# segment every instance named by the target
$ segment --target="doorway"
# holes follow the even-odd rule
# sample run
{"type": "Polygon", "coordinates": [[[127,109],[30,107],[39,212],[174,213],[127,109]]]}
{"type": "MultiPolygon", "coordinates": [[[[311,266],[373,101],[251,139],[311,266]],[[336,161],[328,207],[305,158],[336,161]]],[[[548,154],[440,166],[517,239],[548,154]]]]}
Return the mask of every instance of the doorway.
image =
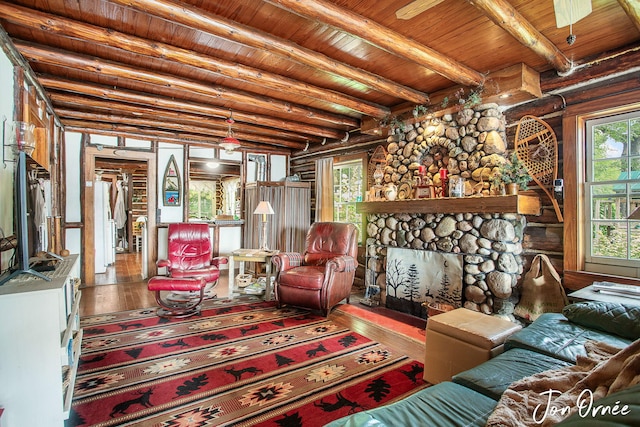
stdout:
{"type": "Polygon", "coordinates": [[[96,247],[95,266],[95,285],[139,282],[143,279],[142,238],[144,222],[148,216],[147,191],[147,162],[96,157],[95,166],[94,199],[94,239],[96,247]]]}
{"type": "MultiPolygon", "coordinates": [[[[83,175],[85,184],[83,188],[83,214],[84,220],[82,253],[85,260],[82,264],[84,281],[87,285],[125,283],[142,280],[141,271],[145,268],[148,276],[156,275],[155,259],[157,258],[155,209],[156,203],[156,157],[154,152],[117,148],[111,149],[106,148],[86,147],[83,175]],[[114,236],[115,261],[108,271],[101,272],[96,269],[96,260],[104,256],[100,251],[112,249],[103,248],[99,233],[104,217],[97,213],[93,202],[99,192],[100,182],[109,182],[111,187],[125,181],[124,174],[127,175],[125,211],[126,217],[125,226],[116,228],[114,236]],[[146,219],[146,251],[137,250],[143,245],[142,234],[139,229],[139,218],[146,219]],[[96,181],[96,172],[100,172],[100,178],[96,181]],[[139,185],[144,177],[144,186],[139,185]],[[137,185],[134,190],[134,176],[137,185]],[[102,245],[96,249],[97,244],[102,245]]],[[[107,198],[113,208],[116,201],[117,193],[109,191],[107,198]]],[[[115,219],[112,213],[110,219],[115,219]]]]}

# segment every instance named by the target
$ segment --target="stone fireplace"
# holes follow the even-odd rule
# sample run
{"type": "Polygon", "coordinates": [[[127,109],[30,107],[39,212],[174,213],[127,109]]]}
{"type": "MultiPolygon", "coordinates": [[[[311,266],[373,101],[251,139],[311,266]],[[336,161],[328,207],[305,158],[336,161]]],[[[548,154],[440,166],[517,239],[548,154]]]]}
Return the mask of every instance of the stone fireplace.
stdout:
{"type": "MultiPolygon", "coordinates": [[[[413,183],[418,169],[423,169],[436,187],[436,195],[441,186],[439,170],[446,167],[450,178],[461,177],[465,179],[465,197],[432,199],[364,202],[359,205],[360,211],[367,214],[366,284],[378,291],[382,304],[387,303],[387,249],[394,247],[462,255],[463,263],[461,280],[463,286],[461,306],[477,311],[504,316],[513,319],[513,310],[519,298],[518,281],[523,272],[522,243],[526,220],[524,215],[539,210],[539,199],[529,196],[509,196],[491,195],[494,191],[489,182],[497,167],[507,161],[503,115],[493,103],[418,122],[389,136],[384,181],[399,186],[404,183],[413,183]],[[533,208],[524,213],[520,206],[520,202],[529,197],[533,208]]],[[[436,295],[424,295],[425,302],[439,302],[436,295]]],[[[423,268],[441,268],[435,265],[423,268]]]]}
{"type": "MultiPolygon", "coordinates": [[[[480,214],[468,213],[446,214],[432,214],[409,213],[405,214],[367,214],[367,277],[380,291],[381,303],[386,304],[387,287],[386,268],[387,262],[386,258],[388,247],[398,247],[457,254],[463,255],[462,282],[463,286],[462,301],[464,307],[488,314],[511,315],[519,296],[516,285],[523,270],[521,254],[523,230],[525,225],[525,216],[518,214],[480,214]]],[[[423,302],[445,302],[435,297],[424,296],[423,302]]],[[[441,268],[438,264],[426,268],[441,268]]]]}

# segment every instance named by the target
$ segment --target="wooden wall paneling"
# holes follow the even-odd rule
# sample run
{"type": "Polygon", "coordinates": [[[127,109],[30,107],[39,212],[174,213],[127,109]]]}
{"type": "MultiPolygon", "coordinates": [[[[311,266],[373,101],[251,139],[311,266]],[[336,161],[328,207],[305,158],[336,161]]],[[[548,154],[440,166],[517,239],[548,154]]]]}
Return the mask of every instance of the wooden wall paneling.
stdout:
{"type": "Polygon", "coordinates": [[[43,117],[45,114],[44,103],[37,98],[37,94],[35,88],[30,85],[23,91],[23,107],[22,120],[35,125],[34,134],[35,144],[35,148],[31,156],[34,161],[48,171],[50,170],[50,136],[47,124],[43,117]]]}

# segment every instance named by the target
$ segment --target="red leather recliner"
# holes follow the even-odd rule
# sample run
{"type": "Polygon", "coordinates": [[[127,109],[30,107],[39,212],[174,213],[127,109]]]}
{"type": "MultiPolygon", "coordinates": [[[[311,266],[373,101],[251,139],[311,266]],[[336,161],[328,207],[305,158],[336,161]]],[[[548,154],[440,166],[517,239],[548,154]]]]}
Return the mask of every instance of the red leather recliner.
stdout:
{"type": "Polygon", "coordinates": [[[157,261],[157,267],[166,267],[168,276],[175,278],[204,278],[206,282],[205,291],[210,290],[218,281],[220,274],[219,265],[227,262],[226,258],[212,258],[212,247],[208,224],[202,223],[173,223],[168,225],[168,240],[167,259],[157,261]]]}
{"type": "Polygon", "coordinates": [[[354,224],[348,223],[326,222],[315,222],[310,228],[306,237],[306,248],[304,254],[289,252],[284,252],[273,256],[272,260],[278,269],[275,281],[275,296],[279,308],[284,304],[320,310],[326,317],[333,307],[346,298],[348,304],[357,266],[357,239],[358,231],[354,224]]]}

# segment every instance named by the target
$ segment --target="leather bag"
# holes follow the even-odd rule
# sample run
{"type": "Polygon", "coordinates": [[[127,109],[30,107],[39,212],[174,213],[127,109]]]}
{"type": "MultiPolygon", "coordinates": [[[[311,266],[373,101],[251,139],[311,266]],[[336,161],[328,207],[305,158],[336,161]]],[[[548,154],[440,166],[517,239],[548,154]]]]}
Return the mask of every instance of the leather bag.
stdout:
{"type": "Polygon", "coordinates": [[[557,272],[546,255],[538,254],[534,258],[529,270],[525,275],[522,285],[522,289],[520,301],[515,308],[514,315],[530,321],[536,320],[541,314],[550,312],[557,313],[562,312],[563,308],[569,303],[561,282],[561,280],[557,272]]]}

